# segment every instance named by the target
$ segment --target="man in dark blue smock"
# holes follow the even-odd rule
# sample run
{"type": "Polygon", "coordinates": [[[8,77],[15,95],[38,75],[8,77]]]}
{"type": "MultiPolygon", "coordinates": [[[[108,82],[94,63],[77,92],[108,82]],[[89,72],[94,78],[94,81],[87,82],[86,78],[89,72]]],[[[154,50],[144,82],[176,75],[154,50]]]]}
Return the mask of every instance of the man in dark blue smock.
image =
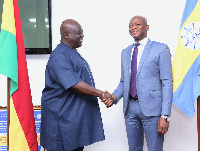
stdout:
{"type": "Polygon", "coordinates": [[[74,20],[69,19],[62,22],[60,29],[61,37],[61,43],[57,45],[57,46],[51,54],[46,67],[45,76],[45,87],[42,93],[41,106],[41,125],[40,144],[46,149],[50,151],[82,151],[85,146],[105,139],[104,134],[102,121],[97,96],[105,100],[109,99],[113,100],[112,96],[95,88],[94,80],[87,61],[77,52],[76,48],[81,47],[83,38],[84,37],[82,28],[80,24],[74,20]]]}

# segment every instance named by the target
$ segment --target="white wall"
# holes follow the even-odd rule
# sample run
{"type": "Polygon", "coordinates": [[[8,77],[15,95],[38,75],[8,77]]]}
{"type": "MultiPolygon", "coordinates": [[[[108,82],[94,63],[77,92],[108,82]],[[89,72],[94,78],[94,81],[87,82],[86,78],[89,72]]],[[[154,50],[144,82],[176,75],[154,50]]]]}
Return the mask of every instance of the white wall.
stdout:
{"type": "MultiPolygon", "coordinates": [[[[53,47],[54,49],[60,40],[59,29],[61,22],[66,19],[71,18],[77,20],[82,26],[85,34],[83,45],[79,50],[89,63],[91,67],[97,88],[103,90],[107,90],[111,92],[117,87],[120,77],[120,58],[121,50],[132,43],[132,39],[128,32],[128,24],[131,18],[135,15],[142,15],[146,17],[150,26],[150,30],[148,32],[148,36],[150,39],[165,43],[170,47],[173,58],[176,49],[176,45],[178,38],[178,33],[185,2],[185,0],[176,0],[176,4],[174,0],[102,0],[98,1],[86,0],[73,0],[69,1],[65,0],[52,0],[52,35],[53,47]]],[[[169,131],[165,136],[164,151],[197,151],[197,120],[196,111],[194,116],[190,118],[183,114],[176,106],[172,106],[172,112],[169,131]]],[[[127,139],[122,109],[122,101],[108,110],[99,100],[105,132],[106,140],[101,142],[85,147],[85,151],[108,151],[112,150],[117,151],[128,151],[127,139]]],[[[27,55],[28,67],[33,100],[34,104],[40,104],[41,93],[44,86],[44,71],[49,55],[27,55]]],[[[147,151],[147,146],[145,142],[144,151],[147,151]]],[[[195,111],[196,109],[196,101],[195,103],[195,111]]]]}

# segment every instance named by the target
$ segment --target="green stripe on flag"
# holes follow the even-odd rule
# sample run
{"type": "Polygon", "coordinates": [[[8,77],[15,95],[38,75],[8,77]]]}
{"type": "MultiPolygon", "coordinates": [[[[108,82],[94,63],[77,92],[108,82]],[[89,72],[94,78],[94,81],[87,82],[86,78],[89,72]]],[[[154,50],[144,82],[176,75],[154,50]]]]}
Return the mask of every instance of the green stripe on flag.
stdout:
{"type": "Polygon", "coordinates": [[[0,38],[0,74],[2,74],[10,78],[11,79],[11,83],[10,96],[12,96],[13,92],[15,92],[17,90],[18,86],[18,68],[17,51],[16,36],[9,32],[3,29],[1,29],[0,38]]]}

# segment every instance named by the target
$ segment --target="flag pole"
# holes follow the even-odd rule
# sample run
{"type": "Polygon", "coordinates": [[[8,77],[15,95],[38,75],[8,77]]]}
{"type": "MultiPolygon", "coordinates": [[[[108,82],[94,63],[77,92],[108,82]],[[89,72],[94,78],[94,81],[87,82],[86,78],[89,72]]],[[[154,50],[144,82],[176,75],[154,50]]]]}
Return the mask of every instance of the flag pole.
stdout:
{"type": "Polygon", "coordinates": [[[10,78],[7,77],[7,151],[9,151],[9,134],[10,120],[10,78]]]}
{"type": "Polygon", "coordinates": [[[198,151],[200,151],[200,95],[197,99],[197,121],[198,135],[198,151]]]}

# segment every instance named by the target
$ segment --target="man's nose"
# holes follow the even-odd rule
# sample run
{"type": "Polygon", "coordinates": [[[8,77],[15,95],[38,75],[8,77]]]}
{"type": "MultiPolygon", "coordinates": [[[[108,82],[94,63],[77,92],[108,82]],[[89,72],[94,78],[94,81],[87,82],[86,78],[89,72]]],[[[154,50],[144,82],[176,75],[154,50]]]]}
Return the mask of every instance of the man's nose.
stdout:
{"type": "Polygon", "coordinates": [[[134,24],[132,28],[135,29],[138,27],[135,25],[134,24]]]}

